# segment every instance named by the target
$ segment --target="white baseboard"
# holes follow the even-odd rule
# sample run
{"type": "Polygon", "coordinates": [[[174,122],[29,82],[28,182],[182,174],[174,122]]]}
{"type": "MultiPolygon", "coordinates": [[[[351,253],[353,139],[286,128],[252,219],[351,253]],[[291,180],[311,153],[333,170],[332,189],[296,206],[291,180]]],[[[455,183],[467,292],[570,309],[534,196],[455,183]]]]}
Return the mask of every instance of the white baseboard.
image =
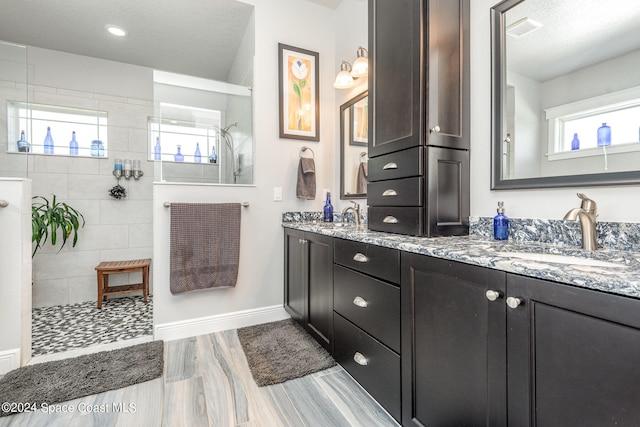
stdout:
{"type": "Polygon", "coordinates": [[[0,351],[0,375],[4,375],[10,371],[16,369],[20,367],[20,348],[4,351],[0,351]]]}
{"type": "Polygon", "coordinates": [[[286,319],[290,317],[281,305],[270,306],[228,313],[156,325],[154,329],[154,339],[167,341],[208,334],[221,331],[286,319]]]}

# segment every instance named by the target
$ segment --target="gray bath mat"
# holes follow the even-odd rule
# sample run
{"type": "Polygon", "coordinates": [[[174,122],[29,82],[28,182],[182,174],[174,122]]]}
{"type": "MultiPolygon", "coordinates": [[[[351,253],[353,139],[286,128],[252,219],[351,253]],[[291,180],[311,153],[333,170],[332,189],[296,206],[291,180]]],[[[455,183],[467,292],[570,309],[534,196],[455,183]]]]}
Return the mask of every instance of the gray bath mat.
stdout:
{"type": "MultiPolygon", "coordinates": [[[[9,372],[0,381],[0,402],[17,402],[35,404],[39,409],[42,403],[53,404],[67,401],[90,395],[108,391],[151,380],[161,376],[164,368],[163,341],[155,341],[114,350],[85,355],[78,357],[26,366],[9,372]]],[[[3,404],[0,416],[6,416],[17,412],[8,412],[3,404]]]]}
{"type": "Polygon", "coordinates": [[[238,329],[237,333],[253,376],[259,386],[273,385],[319,371],[333,366],[337,363],[322,346],[318,343],[297,323],[292,318],[282,321],[267,323],[238,329]]]}

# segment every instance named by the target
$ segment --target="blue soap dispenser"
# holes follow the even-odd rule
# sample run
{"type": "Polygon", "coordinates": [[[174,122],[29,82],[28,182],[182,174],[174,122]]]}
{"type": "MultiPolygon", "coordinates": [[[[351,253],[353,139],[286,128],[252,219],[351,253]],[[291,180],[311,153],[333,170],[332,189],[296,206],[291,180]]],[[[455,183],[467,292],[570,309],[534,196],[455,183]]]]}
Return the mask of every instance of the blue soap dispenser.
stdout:
{"type": "Polygon", "coordinates": [[[325,205],[323,209],[323,221],[326,222],[333,222],[333,207],[331,201],[331,197],[330,192],[327,192],[325,205]]]}
{"type": "Polygon", "coordinates": [[[509,222],[508,217],[504,213],[504,202],[500,201],[498,204],[497,214],[494,218],[494,236],[495,240],[508,240],[509,222]]]}

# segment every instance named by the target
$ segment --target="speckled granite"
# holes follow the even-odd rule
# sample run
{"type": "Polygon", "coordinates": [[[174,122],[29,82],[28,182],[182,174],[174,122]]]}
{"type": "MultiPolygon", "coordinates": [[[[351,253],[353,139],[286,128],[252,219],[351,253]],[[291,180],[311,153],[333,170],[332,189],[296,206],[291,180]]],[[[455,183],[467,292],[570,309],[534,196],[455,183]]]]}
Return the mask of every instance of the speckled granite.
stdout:
{"type": "MultiPolygon", "coordinates": [[[[510,223],[509,239],[514,242],[522,243],[529,242],[537,242],[580,247],[582,242],[581,231],[578,221],[551,220],[511,218],[510,223]]],[[[596,222],[596,231],[598,247],[618,250],[640,252],[640,223],[620,223],[596,222]]],[[[489,239],[493,239],[493,218],[485,217],[471,217],[470,222],[470,234],[489,239]]]]}
{"type": "MultiPolygon", "coordinates": [[[[323,216],[323,212],[286,212],[282,214],[282,223],[299,222],[322,222],[323,216]]],[[[355,223],[355,215],[350,211],[343,216],[342,213],[334,213],[334,222],[342,222],[355,223]]],[[[361,224],[367,224],[367,212],[361,212],[361,224]]]]}
{"type": "Polygon", "coordinates": [[[640,253],[605,248],[594,252],[583,251],[578,245],[555,245],[530,241],[520,242],[513,239],[506,241],[498,241],[479,235],[431,238],[416,237],[371,231],[363,227],[357,229],[353,224],[310,222],[283,222],[284,227],[317,233],[334,237],[357,241],[447,259],[518,274],[636,298],[640,298],[640,253]],[[615,263],[620,267],[599,267],[527,260],[514,256],[518,252],[564,255],[615,263]]]}

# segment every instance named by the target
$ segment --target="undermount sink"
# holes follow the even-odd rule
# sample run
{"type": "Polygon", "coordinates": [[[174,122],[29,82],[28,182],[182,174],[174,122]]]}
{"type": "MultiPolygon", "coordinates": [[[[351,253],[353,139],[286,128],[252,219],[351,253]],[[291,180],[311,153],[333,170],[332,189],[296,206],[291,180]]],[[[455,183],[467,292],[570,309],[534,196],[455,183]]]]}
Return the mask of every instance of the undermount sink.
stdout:
{"type": "Polygon", "coordinates": [[[519,259],[535,261],[546,263],[552,263],[574,265],[579,265],[596,267],[625,268],[625,265],[618,264],[589,258],[585,258],[570,256],[550,254],[519,252],[505,252],[504,254],[514,258],[519,258],[519,259]]]}

